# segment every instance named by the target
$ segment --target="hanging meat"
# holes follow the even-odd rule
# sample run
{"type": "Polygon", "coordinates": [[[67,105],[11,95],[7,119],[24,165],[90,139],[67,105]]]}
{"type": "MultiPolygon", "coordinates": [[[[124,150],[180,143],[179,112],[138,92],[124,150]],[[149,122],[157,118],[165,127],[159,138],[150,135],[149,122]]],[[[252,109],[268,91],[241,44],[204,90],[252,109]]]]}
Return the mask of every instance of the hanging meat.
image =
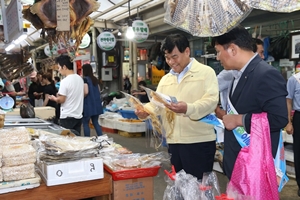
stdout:
{"type": "Polygon", "coordinates": [[[69,0],[70,20],[70,27],[69,31],[56,31],[57,23],[57,16],[55,11],[56,9],[56,0],[36,0],[34,4],[28,8],[23,10],[23,17],[32,23],[34,27],[38,29],[42,28],[41,36],[44,38],[47,32],[47,41],[48,39],[50,49],[52,49],[53,43],[62,42],[68,51],[72,49],[70,43],[70,39],[76,40],[74,50],[77,51],[83,37],[88,31],[90,27],[93,23],[93,21],[88,15],[95,11],[99,8],[100,4],[95,0],[69,0]]]}

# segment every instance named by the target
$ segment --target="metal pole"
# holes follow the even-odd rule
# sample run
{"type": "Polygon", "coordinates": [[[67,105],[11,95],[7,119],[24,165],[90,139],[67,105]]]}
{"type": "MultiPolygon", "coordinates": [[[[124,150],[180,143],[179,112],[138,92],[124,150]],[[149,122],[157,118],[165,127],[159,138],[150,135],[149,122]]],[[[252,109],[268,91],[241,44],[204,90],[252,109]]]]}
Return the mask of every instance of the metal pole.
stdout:
{"type": "Polygon", "coordinates": [[[138,89],[138,82],[137,84],[138,78],[138,73],[137,58],[137,44],[133,42],[132,43],[132,48],[133,52],[132,61],[133,74],[132,81],[132,88],[134,89],[138,89]]]}

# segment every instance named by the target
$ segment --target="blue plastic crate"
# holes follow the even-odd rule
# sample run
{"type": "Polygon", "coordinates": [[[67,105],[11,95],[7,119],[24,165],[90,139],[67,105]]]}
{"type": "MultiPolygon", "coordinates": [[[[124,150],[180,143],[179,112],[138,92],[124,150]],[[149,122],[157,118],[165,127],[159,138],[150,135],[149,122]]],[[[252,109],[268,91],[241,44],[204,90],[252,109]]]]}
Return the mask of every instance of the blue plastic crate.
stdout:
{"type": "Polygon", "coordinates": [[[137,115],[135,114],[133,110],[119,110],[119,111],[123,118],[132,119],[138,119],[137,115]]]}

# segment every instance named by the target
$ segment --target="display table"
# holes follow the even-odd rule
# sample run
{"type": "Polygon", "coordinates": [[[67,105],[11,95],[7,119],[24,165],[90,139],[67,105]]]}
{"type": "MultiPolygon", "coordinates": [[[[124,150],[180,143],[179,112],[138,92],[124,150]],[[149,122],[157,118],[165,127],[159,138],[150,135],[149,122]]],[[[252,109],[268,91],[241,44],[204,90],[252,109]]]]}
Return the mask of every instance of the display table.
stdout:
{"type": "Polygon", "coordinates": [[[110,200],[112,195],[112,176],[104,170],[104,178],[102,179],[87,181],[67,184],[54,186],[48,186],[42,181],[40,186],[36,188],[20,191],[12,192],[4,194],[0,194],[0,200],[11,200],[15,199],[30,200],[54,200],[56,199],[71,200],[89,198],[93,197],[97,197],[97,200],[110,200]]]}

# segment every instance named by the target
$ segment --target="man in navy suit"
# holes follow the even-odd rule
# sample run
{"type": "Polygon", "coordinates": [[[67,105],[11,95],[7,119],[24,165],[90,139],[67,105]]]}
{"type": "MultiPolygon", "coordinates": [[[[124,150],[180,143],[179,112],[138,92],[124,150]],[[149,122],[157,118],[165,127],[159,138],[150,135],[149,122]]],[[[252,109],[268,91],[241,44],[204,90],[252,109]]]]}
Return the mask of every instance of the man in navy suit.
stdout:
{"type": "Polygon", "coordinates": [[[257,113],[266,112],[269,120],[271,134],[272,154],[275,159],[279,138],[280,131],[288,123],[287,114],[286,95],[287,97],[286,82],[280,72],[266,62],[256,53],[252,52],[252,39],[247,30],[239,26],[226,33],[213,39],[214,46],[217,52],[217,58],[221,63],[225,70],[233,70],[234,79],[231,85],[228,100],[235,109],[237,113],[233,114],[228,114],[223,116],[223,122],[225,126],[224,139],[224,156],[223,165],[225,173],[230,180],[236,159],[241,148],[241,146],[234,135],[232,130],[238,127],[243,127],[247,133],[250,133],[251,118],[253,113],[257,113]]]}

